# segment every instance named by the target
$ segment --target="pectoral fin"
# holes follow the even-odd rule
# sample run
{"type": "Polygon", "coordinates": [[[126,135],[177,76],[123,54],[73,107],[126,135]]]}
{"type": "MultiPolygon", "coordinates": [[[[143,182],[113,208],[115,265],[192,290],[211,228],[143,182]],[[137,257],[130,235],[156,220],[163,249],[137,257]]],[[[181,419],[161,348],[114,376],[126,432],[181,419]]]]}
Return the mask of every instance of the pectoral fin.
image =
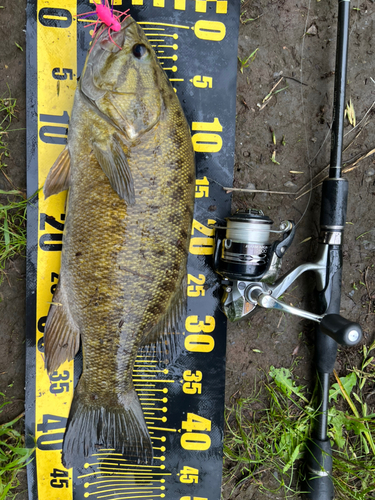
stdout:
{"type": "Polygon", "coordinates": [[[61,192],[65,190],[69,189],[70,181],[70,156],[68,146],[65,147],[58,157],[48,173],[44,186],[44,194],[46,199],[50,196],[61,192]]]}
{"type": "Polygon", "coordinates": [[[135,203],[134,181],[128,163],[125,153],[117,136],[113,135],[111,140],[108,145],[103,143],[93,142],[93,147],[95,156],[101,167],[107,176],[112,187],[118,194],[122,198],[131,206],[135,203]]]}
{"type": "Polygon", "coordinates": [[[79,348],[79,330],[70,313],[64,291],[60,281],[54,294],[52,304],[48,314],[44,332],[45,365],[49,374],[55,371],[65,361],[73,360],[79,348]]]}

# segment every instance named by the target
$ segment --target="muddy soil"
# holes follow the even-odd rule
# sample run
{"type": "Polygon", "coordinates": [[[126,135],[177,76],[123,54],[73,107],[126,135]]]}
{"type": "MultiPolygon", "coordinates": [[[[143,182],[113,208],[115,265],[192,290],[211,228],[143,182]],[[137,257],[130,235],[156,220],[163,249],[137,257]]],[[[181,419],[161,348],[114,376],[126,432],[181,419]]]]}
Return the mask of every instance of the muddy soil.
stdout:
{"type": "MultiPolygon", "coordinates": [[[[273,0],[245,0],[242,4],[238,57],[243,61],[257,48],[256,55],[247,67],[238,66],[236,147],[233,185],[238,188],[296,192],[328,164],[336,34],[337,2],[332,0],[273,0]],[[265,98],[277,83],[276,95],[264,102],[265,98]]],[[[256,383],[261,383],[270,366],[290,367],[294,364],[294,374],[305,384],[313,384],[312,360],[314,345],[313,327],[308,322],[273,311],[261,311],[250,319],[228,326],[227,375],[226,399],[228,404],[251,393],[256,383]]],[[[375,155],[359,161],[355,169],[346,174],[350,184],[348,215],[344,243],[344,267],[342,297],[342,315],[361,324],[366,332],[364,341],[368,344],[374,339],[375,259],[375,155]]],[[[25,147],[25,53],[16,44],[25,49],[25,0],[2,0],[0,12],[0,96],[8,95],[9,89],[17,101],[17,117],[12,126],[12,131],[7,138],[11,154],[6,171],[15,186],[25,190],[26,166],[25,147]]],[[[0,287],[0,389],[13,403],[5,408],[0,417],[3,423],[24,411],[25,261],[21,256],[8,264],[5,279],[0,287]]],[[[237,193],[233,194],[233,210],[250,206],[262,210],[277,223],[286,219],[300,221],[294,243],[284,258],[283,271],[314,257],[317,248],[320,202],[320,187],[307,196],[237,193]]],[[[358,122],[363,119],[375,100],[374,26],[375,20],[375,6],[371,0],[354,0],[352,11],[347,96],[352,101],[358,122]]],[[[375,106],[355,131],[347,121],[344,160],[349,165],[374,148],[375,126],[375,106]]],[[[313,280],[308,276],[300,279],[283,298],[295,306],[311,310],[313,280]]],[[[223,499],[259,500],[277,497],[261,494],[254,485],[244,483],[241,489],[234,489],[232,483],[223,487],[223,499]]],[[[359,347],[350,349],[340,348],[336,364],[337,372],[342,375],[360,360],[359,347]]],[[[0,189],[12,189],[5,177],[0,172],[0,189]]],[[[374,412],[375,399],[368,398],[369,412],[374,412]]],[[[21,487],[26,488],[25,473],[20,473],[21,487]]],[[[268,485],[272,479],[266,475],[260,479],[268,485]]],[[[27,500],[25,491],[17,498],[27,500]]]]}

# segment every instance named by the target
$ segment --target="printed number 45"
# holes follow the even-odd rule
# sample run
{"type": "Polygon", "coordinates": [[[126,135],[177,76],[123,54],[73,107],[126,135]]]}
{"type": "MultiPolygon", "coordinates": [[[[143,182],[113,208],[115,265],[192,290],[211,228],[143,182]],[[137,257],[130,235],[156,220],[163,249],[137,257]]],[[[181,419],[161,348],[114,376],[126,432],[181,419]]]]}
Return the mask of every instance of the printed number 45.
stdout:
{"type": "Polygon", "coordinates": [[[66,487],[66,489],[69,485],[68,471],[57,469],[54,468],[52,473],[50,475],[51,478],[54,478],[50,481],[50,485],[54,488],[61,488],[66,487]]]}

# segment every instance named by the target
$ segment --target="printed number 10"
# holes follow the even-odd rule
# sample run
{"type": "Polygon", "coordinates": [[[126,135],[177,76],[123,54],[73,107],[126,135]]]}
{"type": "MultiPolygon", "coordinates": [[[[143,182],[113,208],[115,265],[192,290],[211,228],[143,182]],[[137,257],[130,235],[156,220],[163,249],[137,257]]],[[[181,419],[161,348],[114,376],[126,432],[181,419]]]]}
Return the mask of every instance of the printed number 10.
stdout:
{"type": "Polygon", "coordinates": [[[192,122],[192,131],[199,131],[193,135],[192,139],[194,151],[204,153],[215,153],[220,151],[222,147],[222,139],[220,135],[213,132],[222,132],[222,126],[217,118],[215,117],[213,122],[192,122]]]}

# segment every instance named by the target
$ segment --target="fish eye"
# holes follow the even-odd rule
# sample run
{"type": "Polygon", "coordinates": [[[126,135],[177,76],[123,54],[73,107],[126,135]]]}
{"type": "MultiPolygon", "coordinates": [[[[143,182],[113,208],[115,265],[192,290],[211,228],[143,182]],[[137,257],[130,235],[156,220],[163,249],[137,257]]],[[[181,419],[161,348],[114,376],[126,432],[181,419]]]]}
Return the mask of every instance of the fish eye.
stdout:
{"type": "Polygon", "coordinates": [[[136,44],[133,48],[132,50],[135,57],[139,59],[143,57],[147,52],[147,48],[142,44],[136,44]]]}

